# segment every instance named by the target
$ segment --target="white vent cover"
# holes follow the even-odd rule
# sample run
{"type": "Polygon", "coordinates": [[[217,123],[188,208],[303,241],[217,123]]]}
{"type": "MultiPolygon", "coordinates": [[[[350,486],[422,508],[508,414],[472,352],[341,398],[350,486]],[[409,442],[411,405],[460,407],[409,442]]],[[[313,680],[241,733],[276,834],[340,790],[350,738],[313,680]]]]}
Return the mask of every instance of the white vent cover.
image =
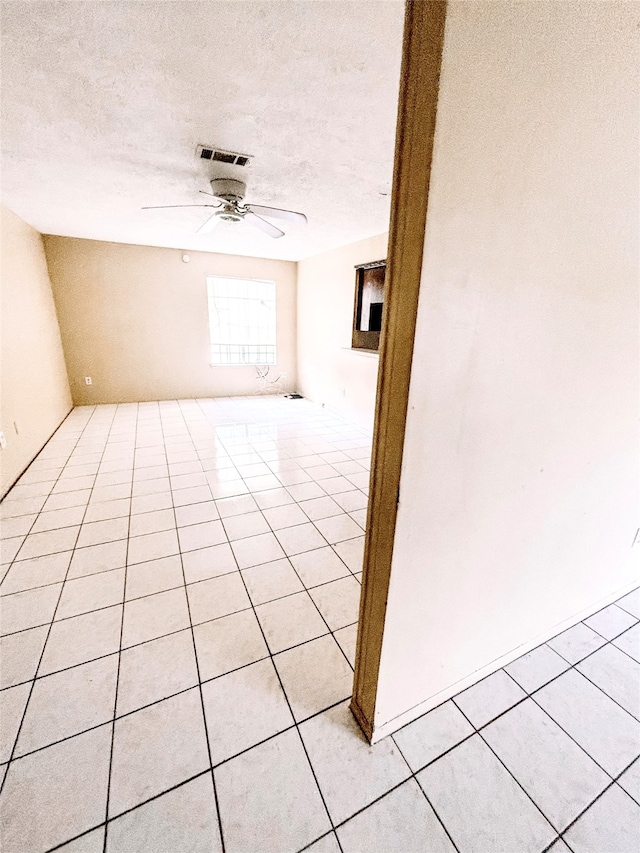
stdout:
{"type": "Polygon", "coordinates": [[[252,155],[243,154],[236,152],[232,152],[217,148],[213,146],[197,145],[197,156],[201,159],[243,167],[247,165],[252,155]]]}

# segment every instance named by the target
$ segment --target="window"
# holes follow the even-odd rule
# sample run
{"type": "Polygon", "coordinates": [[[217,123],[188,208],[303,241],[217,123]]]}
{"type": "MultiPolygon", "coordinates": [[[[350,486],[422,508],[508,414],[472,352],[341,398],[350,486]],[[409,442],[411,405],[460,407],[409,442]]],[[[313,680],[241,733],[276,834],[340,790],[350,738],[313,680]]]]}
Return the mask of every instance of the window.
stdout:
{"type": "Polygon", "coordinates": [[[384,300],[384,288],[386,265],[386,261],[378,261],[356,266],[356,281],[354,315],[352,338],[352,347],[357,349],[378,350],[380,334],[382,326],[382,312],[384,300]]]}
{"type": "Polygon", "coordinates": [[[207,276],[207,288],[212,365],[272,365],[276,363],[276,282],[213,276],[207,276]]]}

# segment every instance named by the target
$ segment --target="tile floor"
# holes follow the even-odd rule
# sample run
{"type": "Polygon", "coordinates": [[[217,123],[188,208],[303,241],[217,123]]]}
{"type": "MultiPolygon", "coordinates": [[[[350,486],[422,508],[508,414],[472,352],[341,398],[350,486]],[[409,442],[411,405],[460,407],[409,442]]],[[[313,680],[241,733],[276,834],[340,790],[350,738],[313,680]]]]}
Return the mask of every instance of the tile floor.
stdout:
{"type": "Polygon", "coordinates": [[[2,524],[0,715],[1,846],[4,853],[35,853],[55,849],[72,853],[285,853],[305,849],[316,853],[531,852],[635,853],[640,847],[640,592],[631,593],[372,747],[367,746],[349,713],[371,438],[363,431],[302,400],[266,398],[166,402],[76,408],[0,506],[2,524]]]}

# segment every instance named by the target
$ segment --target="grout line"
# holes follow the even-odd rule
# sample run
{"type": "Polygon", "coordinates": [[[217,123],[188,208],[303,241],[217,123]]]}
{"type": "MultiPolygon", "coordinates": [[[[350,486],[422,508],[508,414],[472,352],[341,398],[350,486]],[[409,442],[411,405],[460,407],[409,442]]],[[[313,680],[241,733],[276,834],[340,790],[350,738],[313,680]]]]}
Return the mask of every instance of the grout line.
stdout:
{"type": "MultiPolygon", "coordinates": [[[[11,769],[11,765],[24,723],[36,682],[38,671],[42,663],[55,618],[56,613],[61,601],[67,576],[71,565],[71,559],[65,577],[61,585],[58,597],[48,627],[47,633],[38,660],[27,698],[13,742],[12,748],[9,757],[5,774],[0,785],[0,794],[2,793],[11,769]]],[[[72,453],[78,445],[84,432],[94,415],[96,410],[94,407],[78,437],[71,452],[72,453]]],[[[81,524],[76,535],[76,543],[80,534],[81,524]]]]}
{"type": "MultiPolygon", "coordinates": [[[[114,749],[116,730],[116,719],[122,652],[122,643],[124,632],[125,606],[126,600],[127,571],[129,544],[129,537],[127,536],[125,556],[124,579],[122,591],[122,608],[116,677],[113,703],[113,715],[111,723],[111,740],[109,760],[109,766],[105,807],[105,827],[103,843],[103,853],[107,852],[109,807],[110,800],[114,749]]],[[[137,437],[138,408],[136,407],[134,433],[137,437]]],[[[130,531],[131,521],[131,515],[129,512],[127,530],[130,531]]],[[[133,480],[130,488],[133,492],[133,480]]],[[[114,419],[117,415],[117,407],[114,419]]]]}
{"type": "MultiPolygon", "coordinates": [[[[215,811],[222,849],[222,853],[225,853],[225,844],[218,793],[213,768],[210,737],[202,687],[200,665],[195,637],[193,620],[187,586],[186,577],[179,538],[176,532],[180,554],[180,562],[182,573],[184,594],[187,606],[195,666],[198,682],[198,688],[207,752],[209,760],[209,767],[214,797],[215,811]]],[[[177,520],[174,503],[173,512],[177,529],[177,520]]],[[[173,489],[172,492],[172,503],[173,501],[173,489]]],[[[164,437],[164,428],[162,428],[164,437]]]]}

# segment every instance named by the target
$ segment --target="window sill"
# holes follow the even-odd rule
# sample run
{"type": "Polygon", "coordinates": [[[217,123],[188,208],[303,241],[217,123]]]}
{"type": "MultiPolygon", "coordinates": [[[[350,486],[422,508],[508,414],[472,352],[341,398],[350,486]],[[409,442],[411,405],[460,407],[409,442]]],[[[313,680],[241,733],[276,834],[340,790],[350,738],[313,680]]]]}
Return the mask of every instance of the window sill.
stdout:
{"type": "Polygon", "coordinates": [[[357,354],[369,357],[379,357],[379,350],[375,350],[353,347],[344,347],[341,349],[357,354]]]}

